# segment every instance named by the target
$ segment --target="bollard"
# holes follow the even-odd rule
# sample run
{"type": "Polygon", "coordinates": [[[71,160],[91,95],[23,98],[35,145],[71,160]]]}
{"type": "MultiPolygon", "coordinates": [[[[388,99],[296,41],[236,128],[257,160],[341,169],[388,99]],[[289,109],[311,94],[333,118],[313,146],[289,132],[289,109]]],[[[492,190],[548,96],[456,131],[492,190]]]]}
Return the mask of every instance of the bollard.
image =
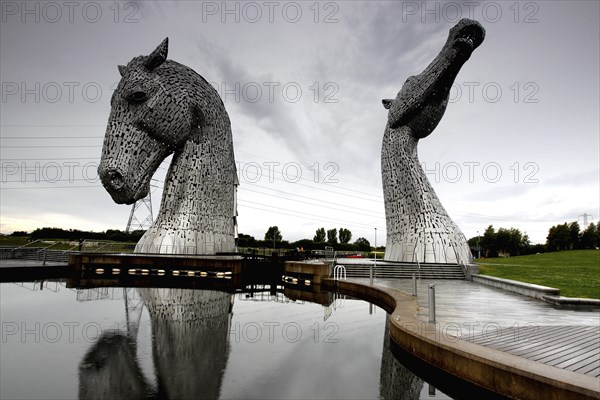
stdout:
{"type": "Polygon", "coordinates": [[[417,297],[417,287],[416,274],[413,274],[412,277],[413,293],[412,292],[413,297],[417,297]]]}
{"type": "Polygon", "coordinates": [[[436,394],[436,389],[433,385],[429,384],[428,385],[428,394],[431,396],[435,396],[436,394]]]}
{"type": "Polygon", "coordinates": [[[430,323],[434,323],[436,322],[435,311],[435,284],[430,284],[429,287],[428,297],[429,301],[429,321],[430,323]]]}
{"type": "Polygon", "coordinates": [[[43,262],[42,265],[45,266],[46,264],[46,262],[47,250],[44,250],[43,258],[43,262]]]}

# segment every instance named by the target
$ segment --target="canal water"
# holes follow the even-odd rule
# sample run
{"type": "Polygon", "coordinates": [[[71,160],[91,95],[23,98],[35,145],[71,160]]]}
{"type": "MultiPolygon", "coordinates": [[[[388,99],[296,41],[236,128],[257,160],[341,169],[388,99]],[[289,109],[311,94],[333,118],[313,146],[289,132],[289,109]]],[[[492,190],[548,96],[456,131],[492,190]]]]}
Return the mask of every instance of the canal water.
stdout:
{"type": "Polygon", "coordinates": [[[366,302],[332,295],[332,303],[326,306],[287,298],[281,291],[232,294],[207,290],[132,288],[102,288],[81,290],[66,288],[64,282],[49,281],[38,283],[0,283],[1,350],[0,355],[0,399],[146,398],[299,399],[443,399],[450,398],[406,369],[389,350],[385,311],[366,302]]]}

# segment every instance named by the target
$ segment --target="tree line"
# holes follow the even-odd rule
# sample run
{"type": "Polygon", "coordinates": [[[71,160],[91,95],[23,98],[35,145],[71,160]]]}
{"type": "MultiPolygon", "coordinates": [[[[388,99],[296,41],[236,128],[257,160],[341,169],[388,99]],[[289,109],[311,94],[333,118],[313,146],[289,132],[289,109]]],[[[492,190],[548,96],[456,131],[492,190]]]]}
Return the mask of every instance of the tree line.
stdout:
{"type": "Polygon", "coordinates": [[[259,240],[250,235],[240,233],[238,239],[238,247],[261,248],[259,247],[273,248],[300,249],[307,250],[323,250],[326,246],[331,247],[335,250],[352,251],[360,251],[367,252],[372,250],[370,243],[366,238],[362,237],[357,238],[353,243],[349,243],[352,239],[352,233],[349,229],[343,228],[338,229],[336,228],[325,230],[324,227],[316,229],[315,234],[312,240],[307,238],[292,242],[283,239],[280,229],[276,226],[269,227],[264,236],[264,240],[259,240]]]}
{"type": "Polygon", "coordinates": [[[579,222],[572,222],[568,224],[566,223],[550,227],[546,243],[547,251],[555,251],[579,249],[589,249],[598,248],[600,245],[600,224],[590,223],[582,232],[578,223],[579,222]]]}
{"type": "MultiPolygon", "coordinates": [[[[282,248],[289,249],[302,248],[306,250],[322,249],[326,246],[332,247],[336,250],[359,251],[371,251],[370,241],[362,237],[358,238],[354,243],[350,243],[353,233],[348,229],[343,228],[326,230],[322,228],[317,229],[313,239],[303,239],[292,242],[284,240],[278,226],[271,226],[266,232],[263,240],[257,239],[250,235],[239,233],[237,246],[242,247],[249,247],[282,248]]],[[[50,227],[36,229],[30,233],[23,231],[15,231],[9,236],[16,237],[27,237],[31,241],[43,239],[58,239],[76,241],[81,239],[88,240],[103,240],[119,242],[137,242],[146,231],[138,230],[128,233],[123,231],[110,229],[103,232],[84,231],[75,229],[66,229],[50,227]]]]}
{"type": "MultiPolygon", "coordinates": [[[[472,237],[467,241],[475,256],[489,257],[525,255],[545,252],[580,249],[597,249],[600,245],[600,224],[590,223],[583,231],[578,222],[565,223],[550,227],[545,244],[531,244],[528,235],[515,228],[501,228],[497,230],[490,224],[486,229],[483,235],[472,237]]],[[[352,232],[345,228],[338,228],[326,229],[322,227],[317,229],[312,239],[307,238],[292,242],[284,240],[281,232],[278,226],[270,226],[266,232],[263,240],[257,239],[250,235],[240,233],[237,242],[238,247],[321,250],[328,246],[335,250],[368,252],[372,250],[370,242],[365,237],[359,237],[352,243],[352,232]]],[[[84,231],[80,230],[44,227],[36,229],[30,233],[23,231],[15,231],[9,236],[27,237],[32,241],[42,239],[60,239],[73,241],[82,239],[87,240],[103,240],[119,242],[137,242],[146,231],[138,230],[128,233],[123,231],[110,229],[103,232],[84,231]]],[[[384,246],[380,246],[377,250],[383,250],[384,246]]]]}
{"type": "Polygon", "coordinates": [[[594,249],[600,247],[600,224],[590,223],[582,232],[578,222],[565,223],[550,227],[545,244],[531,244],[528,235],[515,228],[500,228],[496,231],[492,225],[488,226],[483,235],[474,237],[468,240],[469,245],[476,255],[480,253],[482,257],[499,257],[533,254],[545,252],[580,249],[594,249]]]}
{"type": "Polygon", "coordinates": [[[29,233],[25,231],[15,231],[9,236],[18,237],[28,237],[30,241],[33,241],[43,239],[60,239],[72,241],[76,241],[81,239],[88,240],[103,240],[119,242],[137,242],[141,238],[145,231],[143,230],[138,230],[128,233],[123,231],[110,229],[103,232],[84,231],[75,229],[70,229],[68,230],[59,228],[47,227],[39,228],[29,233]]]}

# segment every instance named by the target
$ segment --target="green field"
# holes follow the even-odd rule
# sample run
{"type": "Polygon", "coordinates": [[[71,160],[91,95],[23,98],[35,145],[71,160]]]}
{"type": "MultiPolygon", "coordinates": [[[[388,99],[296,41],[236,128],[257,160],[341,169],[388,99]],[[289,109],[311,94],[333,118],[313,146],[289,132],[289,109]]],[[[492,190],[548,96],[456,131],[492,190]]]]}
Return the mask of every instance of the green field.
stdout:
{"type": "MultiPolygon", "coordinates": [[[[19,247],[30,248],[28,247],[39,248],[46,248],[50,250],[78,250],[78,240],[73,240],[52,238],[50,239],[42,239],[38,241],[31,241],[25,237],[18,237],[4,236],[0,238],[0,247],[11,247],[15,248],[19,247]]],[[[108,240],[97,240],[93,239],[85,242],[82,249],[84,251],[93,252],[97,251],[114,252],[133,252],[136,243],[132,242],[115,242],[108,240]]]]}
{"type": "Polygon", "coordinates": [[[28,238],[24,237],[23,237],[22,237],[0,236],[0,246],[16,247],[27,244],[27,242],[28,238]]]}
{"type": "Polygon", "coordinates": [[[487,275],[558,288],[562,296],[600,299],[600,250],[575,250],[571,251],[554,252],[532,255],[503,258],[483,258],[477,261],[482,275],[487,275]]]}

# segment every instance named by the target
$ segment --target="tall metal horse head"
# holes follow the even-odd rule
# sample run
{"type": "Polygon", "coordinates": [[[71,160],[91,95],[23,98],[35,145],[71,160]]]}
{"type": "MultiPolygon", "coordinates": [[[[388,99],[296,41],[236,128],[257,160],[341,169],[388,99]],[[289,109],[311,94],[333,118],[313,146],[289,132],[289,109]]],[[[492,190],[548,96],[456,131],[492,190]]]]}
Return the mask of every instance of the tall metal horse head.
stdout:
{"type": "Polygon", "coordinates": [[[423,171],[417,156],[418,140],[427,137],[437,126],[446,109],[451,87],[459,71],[475,49],[483,42],[485,35],[483,27],[476,21],[463,19],[450,29],[447,41],[437,56],[421,74],[409,77],[395,98],[382,101],[385,108],[389,110],[383,141],[381,161],[387,229],[386,260],[407,262],[468,263],[472,259],[469,247],[463,234],[445,211],[423,171]]]}
{"type": "Polygon", "coordinates": [[[215,89],[202,77],[189,68],[167,58],[168,37],[148,56],[135,57],[125,66],[119,66],[121,79],[111,99],[111,108],[98,173],[104,186],[117,204],[131,204],[148,194],[152,176],[164,159],[172,153],[173,157],[165,182],[161,208],[156,221],[139,242],[135,251],[145,252],[209,254],[220,251],[233,251],[236,231],[236,187],[238,183],[234,157],[230,121],[222,101],[215,89]]]}

